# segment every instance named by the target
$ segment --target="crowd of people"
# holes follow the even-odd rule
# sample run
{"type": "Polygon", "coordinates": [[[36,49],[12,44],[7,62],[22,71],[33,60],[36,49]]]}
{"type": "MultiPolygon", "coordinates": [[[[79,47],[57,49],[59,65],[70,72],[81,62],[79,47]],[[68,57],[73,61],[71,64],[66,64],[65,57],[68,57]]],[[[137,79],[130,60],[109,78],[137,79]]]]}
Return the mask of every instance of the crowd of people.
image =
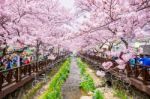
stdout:
{"type": "MultiPolygon", "coordinates": [[[[131,67],[134,67],[138,64],[142,66],[150,66],[150,55],[137,55],[134,57],[129,59],[129,63],[131,67]]],[[[118,58],[119,57],[114,57],[113,55],[112,60],[117,60],[118,58]]]]}
{"type": "Polygon", "coordinates": [[[3,57],[0,58],[0,71],[3,70],[12,69],[12,68],[24,65],[29,64],[32,60],[32,56],[20,55],[14,54],[10,54],[12,55],[7,55],[3,57]]]}
{"type": "Polygon", "coordinates": [[[129,63],[130,61],[131,66],[134,66],[136,64],[141,64],[143,66],[150,66],[150,56],[148,55],[140,55],[136,57],[131,59],[130,59],[129,63]]]}

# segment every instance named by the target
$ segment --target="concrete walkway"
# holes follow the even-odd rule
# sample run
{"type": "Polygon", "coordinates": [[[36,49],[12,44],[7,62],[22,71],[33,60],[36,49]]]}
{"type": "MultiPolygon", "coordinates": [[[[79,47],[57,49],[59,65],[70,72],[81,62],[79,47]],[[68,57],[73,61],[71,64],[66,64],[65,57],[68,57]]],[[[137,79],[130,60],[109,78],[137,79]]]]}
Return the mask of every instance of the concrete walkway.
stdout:
{"type": "Polygon", "coordinates": [[[77,65],[76,60],[75,58],[72,58],[72,61],[70,71],[69,77],[67,79],[62,88],[62,93],[63,99],[80,99],[81,95],[81,92],[79,87],[81,79],[80,78],[80,71],[77,65]]]}

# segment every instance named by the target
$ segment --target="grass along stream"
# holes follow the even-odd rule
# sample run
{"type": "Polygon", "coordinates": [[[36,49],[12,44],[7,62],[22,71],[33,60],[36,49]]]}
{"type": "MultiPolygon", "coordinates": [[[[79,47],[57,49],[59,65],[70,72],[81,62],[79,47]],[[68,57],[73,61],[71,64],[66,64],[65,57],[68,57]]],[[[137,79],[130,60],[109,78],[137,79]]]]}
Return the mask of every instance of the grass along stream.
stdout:
{"type": "Polygon", "coordinates": [[[48,86],[48,87],[38,99],[61,99],[62,98],[61,93],[61,89],[63,84],[67,78],[69,74],[70,68],[70,58],[68,58],[63,64],[60,69],[56,74],[51,80],[51,81],[48,86]]]}
{"type": "Polygon", "coordinates": [[[83,96],[79,99],[104,99],[104,97],[101,91],[97,89],[95,85],[94,80],[89,73],[88,74],[86,67],[87,69],[87,64],[86,64],[83,62],[82,61],[80,58],[78,58],[77,63],[80,69],[81,79],[82,79],[80,85],[80,87],[83,91],[84,92],[87,94],[83,96]]]}
{"type": "MultiPolygon", "coordinates": [[[[105,77],[100,77],[96,75],[96,70],[92,67],[94,66],[86,64],[86,62],[83,62],[79,59],[81,62],[82,63],[84,64],[86,72],[91,76],[94,82],[96,89],[100,91],[103,95],[103,98],[106,99],[136,99],[129,95],[128,94],[125,90],[126,89],[122,89],[120,84],[119,86],[114,85],[114,83],[118,83],[117,84],[120,82],[114,82],[112,86],[107,86],[106,81],[105,83],[106,79],[105,77]]],[[[91,98],[84,98],[87,99],[93,99],[91,98]]]]}
{"type": "MultiPolygon", "coordinates": [[[[25,98],[22,99],[111,99],[127,99],[125,98],[121,98],[124,96],[119,97],[119,98],[115,96],[116,92],[112,89],[114,88],[102,87],[104,84],[104,79],[100,77],[97,77],[95,71],[92,69],[84,62],[79,58],[78,59],[72,58],[72,62],[70,58],[65,61],[65,62],[60,65],[62,66],[57,66],[53,69],[49,75],[49,80],[51,77],[51,80],[50,80],[46,83],[41,82],[35,86],[36,87],[32,89],[27,93],[25,98]]],[[[116,94],[120,95],[120,91],[116,94]]]]}

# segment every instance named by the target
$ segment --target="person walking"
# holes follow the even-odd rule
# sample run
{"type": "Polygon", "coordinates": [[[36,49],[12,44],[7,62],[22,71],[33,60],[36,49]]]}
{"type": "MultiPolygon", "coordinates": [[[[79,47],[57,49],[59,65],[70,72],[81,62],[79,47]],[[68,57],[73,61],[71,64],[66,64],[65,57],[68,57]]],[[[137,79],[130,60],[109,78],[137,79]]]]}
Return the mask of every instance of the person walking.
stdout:
{"type": "Polygon", "coordinates": [[[8,57],[7,65],[6,69],[11,69],[12,67],[12,60],[9,58],[8,57]]]}

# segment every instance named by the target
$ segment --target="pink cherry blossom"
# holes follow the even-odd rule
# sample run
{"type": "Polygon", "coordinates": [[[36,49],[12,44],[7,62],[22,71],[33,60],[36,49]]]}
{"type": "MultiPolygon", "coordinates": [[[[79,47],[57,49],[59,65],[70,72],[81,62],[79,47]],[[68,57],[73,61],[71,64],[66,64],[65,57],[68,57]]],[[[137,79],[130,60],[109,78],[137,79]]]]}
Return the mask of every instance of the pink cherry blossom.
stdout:
{"type": "Polygon", "coordinates": [[[118,60],[114,60],[120,65],[126,64],[124,63],[126,62],[120,59],[116,59],[118,60]]]}
{"type": "Polygon", "coordinates": [[[119,57],[120,53],[120,51],[111,51],[111,55],[114,56],[119,57]]]}
{"type": "MultiPolygon", "coordinates": [[[[149,36],[149,23],[150,21],[149,0],[75,0],[75,7],[73,13],[69,8],[69,10],[64,7],[60,4],[59,0],[0,0],[0,43],[3,47],[3,45],[12,46],[20,48],[27,46],[31,46],[37,49],[39,48],[41,52],[42,48],[49,49],[55,47],[57,48],[62,47],[68,49],[72,51],[89,51],[90,55],[103,56],[107,56],[105,54],[110,57],[115,56],[119,57],[121,52],[123,52],[122,59],[115,61],[119,64],[127,63],[127,61],[135,55],[142,52],[142,49],[137,52],[131,47],[131,43],[138,39],[142,39],[149,36]],[[116,46],[120,48],[117,50],[113,50],[116,46]]],[[[103,67],[111,67],[112,64],[108,63],[103,67]]]]}
{"type": "Polygon", "coordinates": [[[117,66],[118,69],[123,70],[125,69],[126,65],[127,64],[121,64],[117,66]]]}
{"type": "Polygon", "coordinates": [[[48,58],[48,59],[53,60],[55,60],[56,56],[55,57],[52,53],[48,58]]]}
{"type": "Polygon", "coordinates": [[[127,53],[129,54],[123,54],[122,57],[123,61],[128,62],[129,60],[130,59],[136,57],[131,53],[127,53]]]}
{"type": "Polygon", "coordinates": [[[99,71],[99,69],[96,73],[96,75],[100,77],[104,77],[105,76],[105,72],[103,71],[99,71]]]}
{"type": "Polygon", "coordinates": [[[0,5],[4,4],[5,2],[5,0],[0,0],[0,5]]]}
{"type": "Polygon", "coordinates": [[[113,63],[109,61],[110,62],[106,62],[102,63],[102,65],[104,68],[105,69],[110,69],[113,65],[113,63]]]}
{"type": "Polygon", "coordinates": [[[141,54],[143,53],[143,48],[140,47],[138,50],[138,53],[141,54]]]}
{"type": "Polygon", "coordinates": [[[106,51],[108,52],[104,52],[107,54],[105,55],[112,56],[112,53],[109,51],[106,51]]]}

